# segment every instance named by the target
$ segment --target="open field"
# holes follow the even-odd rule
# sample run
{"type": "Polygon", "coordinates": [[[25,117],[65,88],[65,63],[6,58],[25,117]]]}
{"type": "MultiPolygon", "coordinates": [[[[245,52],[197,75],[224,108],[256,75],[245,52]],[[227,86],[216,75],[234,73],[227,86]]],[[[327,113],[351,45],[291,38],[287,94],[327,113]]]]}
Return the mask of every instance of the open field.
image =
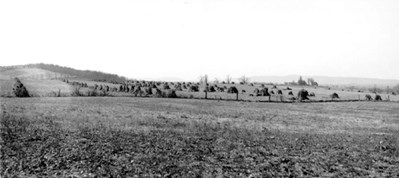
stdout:
{"type": "MultiPolygon", "coordinates": [[[[61,91],[61,96],[71,96],[74,87],[62,81],[62,79],[67,79],[71,82],[78,82],[85,83],[89,86],[100,85],[106,85],[111,88],[116,87],[117,89],[121,85],[104,82],[99,82],[78,77],[73,77],[65,74],[52,72],[37,68],[25,68],[21,67],[8,70],[4,70],[0,71],[0,96],[13,96],[12,92],[13,78],[18,77],[26,87],[30,94],[35,97],[52,96],[56,96],[59,90],[61,91]]],[[[339,100],[365,100],[365,95],[369,94],[374,97],[376,95],[367,91],[359,92],[357,90],[353,90],[338,88],[302,86],[293,86],[277,85],[275,90],[272,85],[265,85],[270,91],[277,93],[277,90],[282,90],[283,95],[272,95],[270,99],[272,101],[289,101],[294,96],[289,96],[288,93],[292,91],[295,97],[297,95],[298,91],[302,89],[315,93],[315,97],[309,97],[311,101],[327,101],[331,100],[330,95],[334,93],[338,94],[340,98],[339,100]],[[289,86],[292,90],[286,90],[289,86]]],[[[250,96],[256,88],[260,89],[262,85],[258,84],[253,85],[255,86],[236,84],[214,84],[210,83],[210,86],[228,87],[236,86],[239,92],[238,100],[259,101],[268,101],[270,97],[262,97],[250,96]]],[[[187,88],[176,92],[178,97],[191,98],[205,98],[205,93],[203,91],[206,85],[202,84],[198,86],[200,92],[189,92],[187,88]]],[[[208,92],[208,98],[213,99],[236,100],[236,94],[229,94],[226,92],[208,92]]],[[[388,96],[390,101],[399,101],[399,95],[389,95],[385,93],[379,93],[383,100],[388,100],[388,96]]],[[[114,96],[133,96],[133,93],[112,92],[108,92],[109,95],[114,96]]],[[[81,87],[82,94],[87,94],[89,90],[81,87]]],[[[175,89],[175,86],[169,83],[171,89],[175,89]]],[[[163,84],[157,87],[162,90],[163,84]]]]}
{"type": "MultiPolygon", "coordinates": [[[[278,102],[283,101],[293,101],[289,99],[292,97],[296,97],[299,90],[304,89],[310,92],[315,93],[315,96],[309,97],[310,101],[332,101],[330,95],[334,93],[338,94],[340,98],[335,100],[365,100],[365,95],[370,95],[374,98],[375,94],[368,92],[363,92],[344,90],[336,88],[321,87],[303,86],[292,86],[278,85],[275,90],[272,85],[265,85],[265,87],[269,89],[269,92],[272,91],[276,94],[271,94],[270,101],[278,102]],[[277,89],[278,90],[282,90],[283,95],[277,95],[277,89]],[[289,91],[293,92],[294,96],[288,96],[289,91]],[[293,90],[286,90],[288,86],[293,90]]],[[[250,96],[256,88],[260,89],[262,88],[260,84],[255,84],[254,86],[237,84],[216,84],[218,87],[224,87],[228,88],[233,86],[237,88],[239,92],[238,100],[255,101],[269,101],[269,97],[263,96],[250,96]],[[241,92],[244,90],[246,92],[241,92]]],[[[205,85],[199,85],[199,92],[190,92],[189,89],[184,89],[181,91],[176,91],[177,97],[188,98],[205,98],[205,93],[202,91],[205,89],[205,85]]],[[[211,99],[232,100],[236,100],[236,94],[230,94],[226,92],[207,92],[207,98],[211,99]]],[[[115,87],[117,88],[121,85],[102,82],[79,80],[70,79],[69,81],[71,81],[87,83],[88,86],[93,87],[95,84],[100,85],[107,85],[110,87],[115,87]]],[[[399,101],[399,95],[378,94],[384,99],[382,100],[399,101]]],[[[131,91],[127,93],[125,92],[107,92],[112,96],[135,96],[131,91]]],[[[87,92],[84,88],[81,88],[83,94],[87,92]]],[[[171,89],[175,89],[175,85],[170,85],[171,89]]],[[[162,90],[163,84],[157,87],[162,90]]],[[[215,85],[215,84],[210,84],[211,86],[215,85]]]]}
{"type": "MultiPolygon", "coordinates": [[[[34,97],[49,97],[56,96],[60,89],[61,96],[70,96],[73,88],[69,85],[61,81],[57,80],[50,80],[44,79],[46,80],[30,79],[21,79],[21,81],[27,89],[28,90],[30,95],[34,97]]],[[[4,80],[0,79],[0,97],[9,96],[14,96],[13,91],[13,84],[16,82],[12,79],[10,79],[4,80]]]]}
{"type": "Polygon", "coordinates": [[[56,94],[60,91],[61,96],[70,96],[72,92],[73,87],[59,80],[45,80],[27,79],[23,79],[21,80],[28,90],[32,96],[36,97],[51,96],[56,96],[56,94]]]}
{"type": "Polygon", "coordinates": [[[72,90],[71,86],[59,80],[53,79],[52,78],[60,77],[65,75],[58,73],[56,73],[45,70],[34,68],[18,68],[10,70],[0,71],[0,97],[9,96],[14,96],[12,90],[14,82],[14,78],[18,77],[27,89],[30,95],[36,97],[50,96],[54,96],[60,89],[61,96],[70,96],[72,90]]]}
{"type": "Polygon", "coordinates": [[[153,98],[93,97],[66,97],[62,98],[1,98],[1,177],[16,176],[82,176],[93,177],[97,176],[164,177],[279,177],[283,176],[308,177],[399,177],[399,103],[373,102],[313,103],[265,103],[153,98]]]}
{"type": "Polygon", "coordinates": [[[13,87],[14,81],[10,79],[0,79],[0,97],[14,96],[13,95],[13,87]]]}

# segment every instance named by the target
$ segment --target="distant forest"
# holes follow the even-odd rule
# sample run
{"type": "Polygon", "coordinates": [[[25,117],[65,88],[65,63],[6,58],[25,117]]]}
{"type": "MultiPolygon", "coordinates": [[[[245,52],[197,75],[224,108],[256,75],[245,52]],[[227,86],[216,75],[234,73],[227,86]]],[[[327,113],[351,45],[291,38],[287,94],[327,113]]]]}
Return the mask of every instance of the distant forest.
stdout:
{"type": "Polygon", "coordinates": [[[77,70],[69,67],[65,67],[51,64],[47,64],[40,63],[36,64],[19,65],[15,66],[5,66],[1,67],[0,65],[0,70],[5,71],[3,70],[7,70],[19,68],[37,68],[57,73],[59,73],[74,77],[75,78],[81,78],[96,81],[103,82],[118,83],[122,83],[126,81],[127,80],[125,77],[119,76],[115,74],[111,74],[97,71],[83,70],[77,70]]]}

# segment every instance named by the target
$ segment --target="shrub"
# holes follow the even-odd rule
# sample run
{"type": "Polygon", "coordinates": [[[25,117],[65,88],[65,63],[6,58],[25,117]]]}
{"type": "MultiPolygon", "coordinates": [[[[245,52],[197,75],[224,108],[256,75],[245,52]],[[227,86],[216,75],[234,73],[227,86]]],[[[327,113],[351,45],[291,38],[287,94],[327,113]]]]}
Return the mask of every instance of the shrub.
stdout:
{"type": "Polygon", "coordinates": [[[100,90],[99,94],[98,92],[99,96],[109,96],[108,92],[105,90],[100,90]]]}
{"type": "Polygon", "coordinates": [[[152,88],[146,88],[145,91],[146,91],[146,95],[152,95],[153,93],[152,92],[152,88]]]}
{"type": "Polygon", "coordinates": [[[369,101],[373,99],[372,98],[371,95],[367,94],[365,95],[365,99],[369,101]]]}
{"type": "Polygon", "coordinates": [[[72,90],[71,96],[83,96],[82,92],[81,94],[80,91],[80,87],[79,86],[75,86],[73,89],[73,92],[72,90]]]}
{"type": "Polygon", "coordinates": [[[175,90],[178,91],[182,91],[182,86],[180,85],[175,85],[175,90]]]}
{"type": "Polygon", "coordinates": [[[268,88],[263,88],[259,90],[258,91],[257,96],[270,96],[269,91],[268,93],[268,88]]]}
{"type": "Polygon", "coordinates": [[[291,91],[289,91],[288,95],[293,96],[293,92],[291,91]]]}
{"type": "Polygon", "coordinates": [[[189,91],[192,92],[199,92],[199,87],[195,85],[191,85],[193,86],[190,86],[189,91]]]}
{"type": "Polygon", "coordinates": [[[339,95],[336,93],[334,93],[329,96],[333,99],[339,99],[339,95]]]}
{"type": "Polygon", "coordinates": [[[277,93],[279,95],[283,95],[282,90],[278,90],[277,93]]]}
{"type": "Polygon", "coordinates": [[[162,93],[163,97],[170,98],[177,98],[176,91],[174,90],[169,89],[171,90],[167,90],[162,93]]]}
{"type": "Polygon", "coordinates": [[[164,84],[163,87],[164,90],[169,90],[170,88],[168,84],[164,84]]]}
{"type": "Polygon", "coordinates": [[[133,92],[135,96],[139,96],[137,95],[142,96],[143,93],[140,86],[139,86],[135,87],[135,88],[133,92]]]}
{"type": "Polygon", "coordinates": [[[154,95],[152,96],[158,97],[162,97],[162,91],[159,89],[155,89],[156,91],[154,95]]]}
{"type": "Polygon", "coordinates": [[[230,87],[227,91],[227,93],[238,93],[238,89],[235,87],[234,86],[230,87]]]}
{"type": "Polygon", "coordinates": [[[18,78],[15,78],[15,81],[13,89],[13,93],[14,93],[16,97],[28,97],[30,96],[28,90],[26,88],[18,78]]]}
{"type": "Polygon", "coordinates": [[[307,90],[304,89],[300,89],[302,90],[298,91],[298,99],[301,101],[305,100],[309,100],[308,96],[309,94],[307,90]]]}
{"type": "Polygon", "coordinates": [[[210,86],[208,91],[211,92],[216,92],[215,87],[214,86],[210,86]]]}
{"type": "Polygon", "coordinates": [[[98,90],[92,89],[91,89],[87,91],[87,96],[98,96],[99,95],[97,91],[98,90]]]}
{"type": "Polygon", "coordinates": [[[375,101],[382,101],[382,97],[380,95],[376,95],[375,97],[375,101]]]}

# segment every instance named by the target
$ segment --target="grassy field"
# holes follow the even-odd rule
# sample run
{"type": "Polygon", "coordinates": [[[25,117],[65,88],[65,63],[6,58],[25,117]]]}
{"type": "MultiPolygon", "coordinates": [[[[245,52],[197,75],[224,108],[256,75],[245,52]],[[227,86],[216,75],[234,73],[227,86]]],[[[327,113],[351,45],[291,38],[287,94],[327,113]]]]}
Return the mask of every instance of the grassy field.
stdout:
{"type": "MultiPolygon", "coordinates": [[[[70,82],[74,81],[86,83],[90,86],[99,85],[107,85],[112,88],[115,87],[119,88],[119,85],[103,82],[90,81],[83,79],[74,79],[69,77],[64,74],[57,73],[35,68],[18,68],[10,70],[0,71],[0,96],[13,96],[12,89],[13,79],[16,77],[20,78],[23,84],[24,84],[31,95],[36,97],[51,96],[55,96],[61,89],[61,96],[70,96],[74,87],[60,80],[52,79],[55,78],[64,77],[69,78],[70,82]]],[[[328,96],[335,92],[340,96],[340,100],[364,100],[367,93],[374,97],[374,94],[367,92],[360,92],[347,90],[343,90],[339,88],[315,87],[305,86],[289,86],[292,90],[295,97],[300,89],[305,89],[316,94],[316,96],[310,98],[311,101],[330,100],[332,99],[328,96]]],[[[224,87],[236,86],[240,93],[239,96],[239,100],[260,101],[268,101],[270,97],[258,97],[250,96],[256,88],[262,88],[259,84],[254,86],[235,84],[216,84],[220,87],[224,87]]],[[[278,89],[282,89],[283,94],[282,98],[278,95],[272,95],[270,99],[272,101],[289,101],[290,96],[288,94],[289,90],[286,90],[287,86],[277,86],[277,89],[272,89],[273,85],[266,85],[265,87],[269,88],[269,92],[273,90],[276,94],[278,89]]],[[[190,92],[186,89],[182,91],[177,91],[177,95],[180,97],[191,98],[204,98],[205,96],[204,92],[205,86],[203,83],[200,87],[200,92],[190,92]]],[[[225,92],[208,92],[208,98],[214,99],[236,100],[236,94],[229,94],[225,92]]],[[[399,95],[393,95],[381,94],[383,101],[388,99],[392,101],[399,101],[399,95]]],[[[113,96],[134,96],[129,93],[113,92],[108,93],[113,96]]],[[[85,94],[89,91],[87,89],[82,88],[82,93],[85,94]]],[[[173,85],[169,86],[174,89],[173,85]]],[[[157,87],[162,88],[162,85],[157,87]]]]}
{"type": "Polygon", "coordinates": [[[63,82],[59,80],[46,80],[26,79],[21,79],[22,82],[26,87],[32,96],[37,97],[49,96],[52,97],[56,96],[59,91],[60,91],[61,96],[70,96],[72,92],[73,87],[64,82],[63,82]]]}
{"type": "MultiPolygon", "coordinates": [[[[342,91],[342,89],[338,89],[323,87],[297,86],[288,86],[293,90],[286,90],[287,86],[277,86],[277,89],[272,89],[273,86],[269,85],[265,85],[269,90],[269,92],[273,90],[276,94],[278,89],[282,90],[283,94],[282,96],[278,95],[271,95],[270,101],[277,102],[285,101],[284,102],[291,101],[293,100],[288,99],[297,95],[298,91],[302,89],[306,89],[307,91],[315,93],[315,97],[309,97],[310,101],[332,101],[330,95],[334,93],[338,94],[340,98],[335,100],[341,101],[350,100],[365,100],[365,95],[369,94],[374,98],[375,94],[368,92],[346,91],[348,90],[342,91]],[[289,96],[288,92],[293,91],[294,96],[289,96]]],[[[262,87],[260,85],[248,86],[250,85],[230,84],[216,84],[221,87],[225,86],[228,88],[235,85],[240,92],[238,96],[239,100],[254,101],[269,101],[269,97],[254,96],[250,96],[256,88],[260,89],[262,87]],[[241,91],[245,90],[245,92],[241,91]]],[[[205,93],[201,91],[205,90],[205,85],[200,85],[200,92],[191,92],[187,89],[183,89],[183,91],[176,91],[177,97],[188,98],[194,98],[201,99],[205,98],[205,93]]],[[[207,99],[236,100],[236,94],[230,94],[226,92],[207,92],[207,99]]],[[[107,85],[111,87],[115,87],[119,88],[120,85],[111,84],[102,82],[87,81],[88,86],[101,85],[107,85]]],[[[380,94],[383,100],[388,100],[388,96],[390,101],[399,101],[399,95],[394,95],[380,94]]],[[[118,92],[108,92],[112,96],[134,96],[132,93],[118,92]]],[[[73,81],[86,82],[83,80],[70,80],[73,81]]],[[[174,86],[170,85],[171,89],[174,89],[174,86]]],[[[162,89],[162,85],[157,87],[162,89]]]]}
{"type": "Polygon", "coordinates": [[[65,97],[63,98],[1,98],[1,177],[24,176],[66,177],[70,176],[83,177],[227,177],[399,177],[399,103],[373,102],[315,103],[265,103],[153,98],[95,97],[65,97]]]}
{"type": "Polygon", "coordinates": [[[13,87],[14,81],[9,79],[0,79],[0,97],[14,96],[13,95],[13,89],[12,91],[13,87]]]}
{"type": "Polygon", "coordinates": [[[11,70],[0,71],[0,97],[10,96],[14,96],[12,92],[15,77],[19,78],[24,85],[27,89],[30,95],[35,97],[52,96],[56,96],[56,94],[60,89],[61,96],[70,96],[72,90],[71,86],[59,80],[53,79],[51,78],[63,76],[61,74],[47,71],[45,70],[33,68],[19,68],[11,70]]]}

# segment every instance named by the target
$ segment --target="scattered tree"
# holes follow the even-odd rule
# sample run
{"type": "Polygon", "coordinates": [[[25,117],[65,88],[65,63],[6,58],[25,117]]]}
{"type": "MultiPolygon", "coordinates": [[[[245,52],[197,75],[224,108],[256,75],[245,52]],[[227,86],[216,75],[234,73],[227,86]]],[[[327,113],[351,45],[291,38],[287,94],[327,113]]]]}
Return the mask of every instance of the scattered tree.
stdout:
{"type": "Polygon", "coordinates": [[[244,84],[244,85],[249,83],[250,79],[244,75],[240,78],[239,79],[240,83],[244,84]]]}
{"type": "Polygon", "coordinates": [[[302,79],[302,76],[300,76],[300,77],[297,83],[299,83],[297,84],[302,86],[304,85],[307,85],[306,81],[302,79]]]}
{"type": "Polygon", "coordinates": [[[232,79],[228,74],[226,77],[226,83],[229,84],[230,84],[232,79]]]}

